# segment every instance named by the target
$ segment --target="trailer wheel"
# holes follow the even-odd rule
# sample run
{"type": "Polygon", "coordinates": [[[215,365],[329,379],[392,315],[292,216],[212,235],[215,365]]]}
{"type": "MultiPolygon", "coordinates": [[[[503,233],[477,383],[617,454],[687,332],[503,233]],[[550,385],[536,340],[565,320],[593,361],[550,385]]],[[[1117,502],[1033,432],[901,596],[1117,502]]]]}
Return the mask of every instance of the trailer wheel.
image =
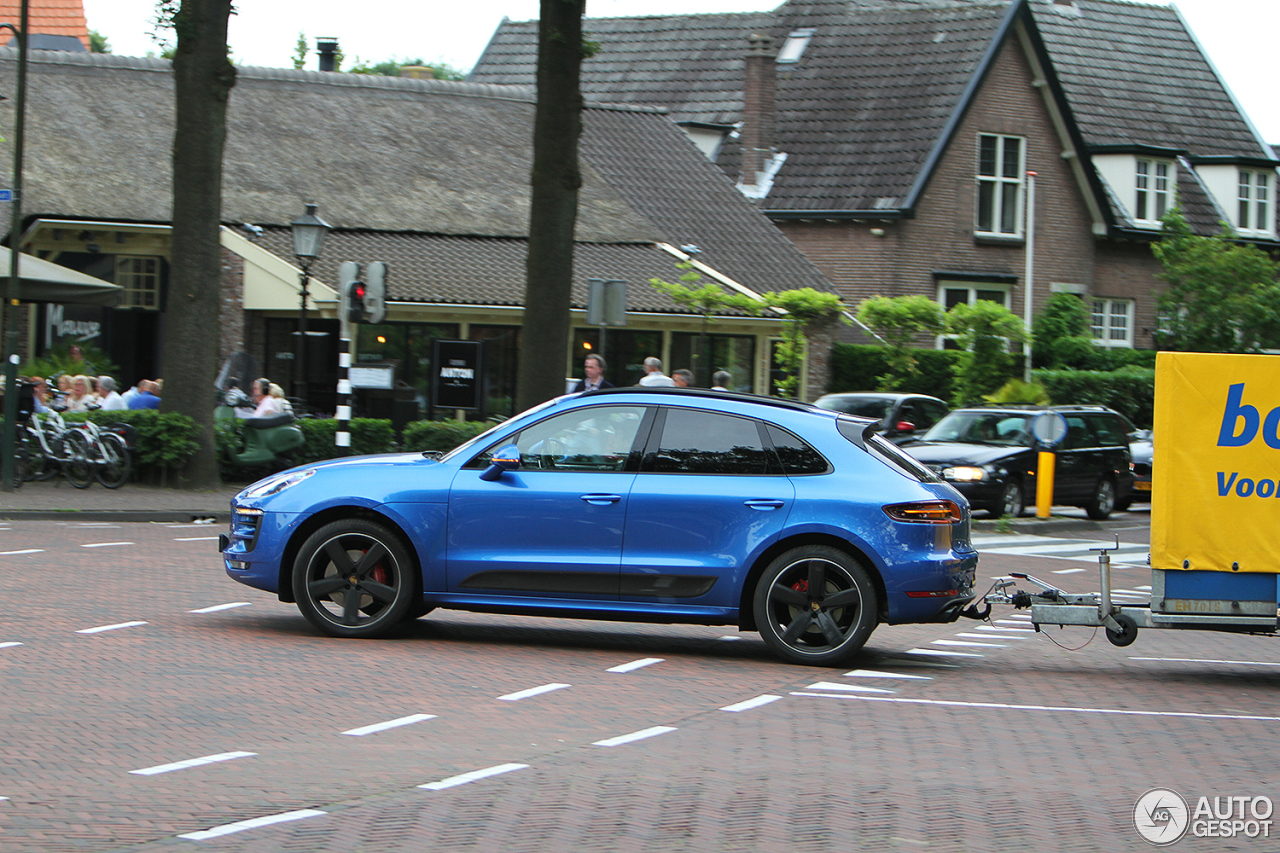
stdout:
{"type": "Polygon", "coordinates": [[[1118,647],[1124,647],[1130,645],[1135,641],[1138,631],[1138,627],[1134,619],[1126,614],[1120,613],[1113,617],[1120,626],[1120,630],[1116,630],[1108,626],[1105,630],[1108,641],[1118,647]]]}

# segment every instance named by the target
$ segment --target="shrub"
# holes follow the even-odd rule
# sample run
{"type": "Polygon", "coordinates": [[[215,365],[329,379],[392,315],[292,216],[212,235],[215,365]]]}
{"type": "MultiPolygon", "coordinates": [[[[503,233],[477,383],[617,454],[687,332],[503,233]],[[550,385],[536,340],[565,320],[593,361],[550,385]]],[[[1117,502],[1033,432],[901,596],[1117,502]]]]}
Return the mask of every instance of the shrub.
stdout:
{"type": "Polygon", "coordinates": [[[1044,386],[1054,404],[1096,404],[1105,405],[1124,414],[1138,428],[1150,428],[1153,419],[1155,370],[1131,365],[1112,371],[1056,370],[1036,370],[1033,378],[1044,386]]]}
{"type": "Polygon", "coordinates": [[[161,480],[167,479],[167,470],[182,468],[199,447],[197,439],[199,429],[193,419],[183,414],[144,410],[104,411],[98,410],[85,415],[63,415],[68,422],[89,418],[99,424],[126,423],[134,427],[137,433],[135,456],[136,468],[140,475],[155,479],[157,474],[161,480]]]}
{"type": "Polygon", "coordinates": [[[483,422],[433,421],[417,421],[407,425],[403,431],[402,448],[407,451],[448,451],[479,434],[492,425],[483,422]]]}

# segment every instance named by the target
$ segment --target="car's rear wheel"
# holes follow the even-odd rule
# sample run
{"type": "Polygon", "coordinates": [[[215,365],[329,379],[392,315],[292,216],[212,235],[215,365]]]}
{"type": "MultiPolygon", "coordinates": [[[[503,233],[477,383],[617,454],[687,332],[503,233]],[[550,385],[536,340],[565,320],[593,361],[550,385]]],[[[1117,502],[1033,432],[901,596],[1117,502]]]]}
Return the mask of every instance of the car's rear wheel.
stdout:
{"type": "Polygon", "coordinates": [[[302,546],[295,561],[292,580],[295,599],[302,614],[310,623],[323,632],[336,637],[364,638],[381,636],[406,618],[420,599],[420,582],[415,564],[399,538],[384,525],[364,518],[331,522],[313,533],[302,546]]]}
{"type": "Polygon", "coordinates": [[[1103,477],[1099,481],[1095,489],[1094,497],[1085,507],[1088,517],[1095,520],[1104,520],[1110,516],[1116,505],[1116,492],[1114,482],[1108,477],[1103,477]]]}
{"type": "Polygon", "coordinates": [[[1026,503],[1021,481],[1015,479],[1011,479],[1005,483],[1002,491],[1001,504],[997,515],[1002,516],[1022,517],[1025,513],[1026,503]]]}
{"type": "Polygon", "coordinates": [[[783,553],[772,562],[760,578],[754,594],[754,615],[761,636],[772,649],[789,662],[809,665],[838,666],[847,662],[861,649],[877,624],[878,602],[875,587],[865,569],[846,553],[833,547],[813,545],[796,548],[783,553]]]}

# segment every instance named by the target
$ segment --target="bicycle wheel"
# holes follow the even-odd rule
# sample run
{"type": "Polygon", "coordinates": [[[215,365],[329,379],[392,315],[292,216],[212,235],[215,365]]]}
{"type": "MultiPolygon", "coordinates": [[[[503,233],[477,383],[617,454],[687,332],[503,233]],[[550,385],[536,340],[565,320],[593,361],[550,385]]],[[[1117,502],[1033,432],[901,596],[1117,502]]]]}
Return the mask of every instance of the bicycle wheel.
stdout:
{"type": "Polygon", "coordinates": [[[128,481],[131,471],[131,460],[127,446],[123,438],[115,433],[104,432],[98,438],[99,446],[102,456],[102,463],[95,467],[94,474],[99,483],[109,489],[117,489],[128,481]]]}
{"type": "Polygon", "coordinates": [[[39,441],[33,436],[26,441],[30,448],[28,460],[28,479],[32,481],[48,481],[59,474],[60,468],[56,459],[45,453],[39,441]]]}
{"type": "Polygon", "coordinates": [[[61,462],[62,470],[65,477],[75,488],[82,489],[88,488],[92,483],[94,478],[94,455],[89,439],[84,433],[77,430],[68,430],[63,439],[64,456],[61,462]]]}

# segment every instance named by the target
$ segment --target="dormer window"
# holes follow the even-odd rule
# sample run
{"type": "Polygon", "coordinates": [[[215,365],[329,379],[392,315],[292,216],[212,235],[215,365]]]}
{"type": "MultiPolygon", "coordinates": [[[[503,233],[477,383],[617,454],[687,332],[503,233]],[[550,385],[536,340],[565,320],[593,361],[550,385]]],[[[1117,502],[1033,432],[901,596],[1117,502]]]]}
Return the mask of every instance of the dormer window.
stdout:
{"type": "Polygon", "coordinates": [[[1171,205],[1173,167],[1166,161],[1139,158],[1136,162],[1136,170],[1134,219],[1140,223],[1159,223],[1171,205]]]}
{"type": "Polygon", "coordinates": [[[1243,232],[1270,232],[1272,225],[1271,194],[1271,173],[1267,171],[1245,169],[1239,169],[1237,200],[1237,228],[1243,232]]]}

